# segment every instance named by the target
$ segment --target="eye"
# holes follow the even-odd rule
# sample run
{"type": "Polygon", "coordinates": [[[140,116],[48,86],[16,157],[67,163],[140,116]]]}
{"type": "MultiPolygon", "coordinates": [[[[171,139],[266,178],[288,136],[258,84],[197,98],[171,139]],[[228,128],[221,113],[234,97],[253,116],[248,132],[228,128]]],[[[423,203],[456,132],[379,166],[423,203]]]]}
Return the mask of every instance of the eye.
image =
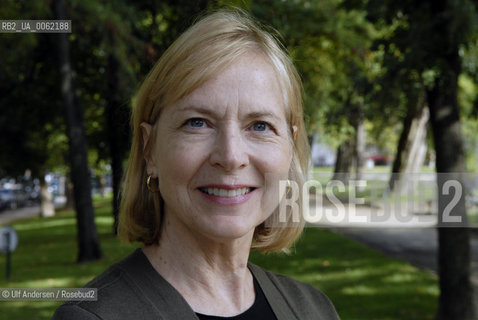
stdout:
{"type": "Polygon", "coordinates": [[[201,128],[206,126],[206,121],[204,119],[200,118],[194,118],[187,120],[186,124],[190,127],[195,128],[201,128]]]}
{"type": "Polygon", "coordinates": [[[255,122],[252,126],[252,130],[255,131],[259,132],[263,132],[269,129],[270,129],[271,126],[267,123],[266,122],[262,122],[258,121],[260,122],[255,122]]]}

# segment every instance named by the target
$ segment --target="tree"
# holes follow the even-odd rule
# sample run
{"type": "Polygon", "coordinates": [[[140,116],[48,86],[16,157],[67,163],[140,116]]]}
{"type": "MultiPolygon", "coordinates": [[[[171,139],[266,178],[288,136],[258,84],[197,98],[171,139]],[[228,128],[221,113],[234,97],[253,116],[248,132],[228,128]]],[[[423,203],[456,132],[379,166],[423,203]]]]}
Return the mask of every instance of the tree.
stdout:
{"type": "MultiPolygon", "coordinates": [[[[100,259],[102,256],[100,248],[94,220],[94,212],[92,203],[91,192],[90,174],[87,163],[87,154],[85,137],[84,133],[82,112],[74,98],[74,87],[73,82],[68,39],[67,35],[63,33],[59,33],[57,47],[61,73],[61,92],[63,97],[65,108],[67,128],[67,133],[69,140],[69,145],[71,174],[74,190],[75,207],[77,216],[78,248],[78,262],[85,262],[100,259]]],[[[55,0],[53,4],[54,17],[59,20],[65,20],[66,16],[63,0],[55,0]]]]}
{"type": "MultiPolygon", "coordinates": [[[[55,63],[50,51],[53,42],[50,36],[46,34],[2,35],[1,42],[0,58],[3,62],[0,66],[0,109],[2,110],[0,120],[0,143],[2,150],[0,157],[0,174],[16,177],[24,174],[25,170],[31,171],[32,177],[40,179],[41,191],[41,216],[46,217],[54,214],[54,208],[51,195],[45,180],[45,175],[50,168],[64,168],[62,155],[65,150],[65,142],[59,105],[51,88],[58,77],[58,72],[48,66],[55,63]]],[[[42,2],[27,3],[10,1],[2,4],[2,19],[32,19],[40,17],[48,17],[49,7],[42,2]]]]}
{"type": "MultiPolygon", "coordinates": [[[[476,9],[471,1],[463,0],[458,1],[432,0],[418,2],[409,0],[397,2],[391,1],[366,1],[370,16],[376,22],[395,23],[399,24],[388,41],[388,49],[398,51],[403,57],[399,63],[400,67],[410,73],[417,73],[424,84],[425,98],[429,108],[436,155],[436,163],[438,192],[438,218],[441,226],[438,230],[439,251],[438,256],[440,288],[439,308],[437,312],[437,319],[474,319],[477,315],[472,299],[472,289],[470,279],[470,249],[468,228],[459,228],[462,224],[450,224],[445,217],[445,208],[449,205],[453,195],[447,195],[447,184],[456,180],[463,188],[464,186],[460,173],[465,171],[464,158],[465,154],[460,123],[459,106],[457,101],[458,85],[458,78],[461,72],[461,59],[459,53],[461,48],[469,42],[473,26],[472,22],[476,15],[476,9]]],[[[455,218],[465,223],[467,218],[464,200],[465,190],[449,214],[455,218]]]]}
{"type": "MultiPolygon", "coordinates": [[[[472,4],[467,1],[448,2],[443,0],[430,2],[430,14],[436,18],[430,29],[433,34],[447,35],[449,37],[445,40],[434,37],[430,45],[432,49],[438,50],[435,55],[436,68],[437,74],[427,89],[427,97],[436,153],[436,169],[438,173],[450,173],[444,176],[440,174],[437,179],[439,192],[444,192],[446,182],[455,180],[459,182],[464,187],[464,182],[460,175],[465,169],[465,153],[460,122],[459,108],[457,99],[458,87],[458,78],[461,71],[461,59],[459,55],[460,45],[465,42],[470,31],[469,13],[464,10],[473,10],[472,4]]],[[[439,264],[440,286],[441,291],[437,318],[441,320],[450,319],[475,319],[478,315],[473,303],[473,291],[470,280],[470,238],[468,229],[459,226],[448,228],[445,224],[438,232],[439,250],[438,256],[439,264]]],[[[464,192],[450,214],[461,218],[463,222],[467,221],[464,192]]],[[[443,195],[438,198],[439,220],[446,224],[443,214],[452,199],[448,196],[443,195]]]]}

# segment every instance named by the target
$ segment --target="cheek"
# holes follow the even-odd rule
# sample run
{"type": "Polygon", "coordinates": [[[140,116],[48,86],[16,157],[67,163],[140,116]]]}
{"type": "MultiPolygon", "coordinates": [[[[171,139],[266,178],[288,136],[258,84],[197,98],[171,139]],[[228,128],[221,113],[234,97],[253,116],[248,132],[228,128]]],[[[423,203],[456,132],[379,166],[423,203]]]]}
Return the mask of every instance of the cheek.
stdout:
{"type": "Polygon", "coordinates": [[[254,155],[256,162],[262,164],[260,169],[263,173],[288,174],[292,159],[292,149],[288,144],[282,143],[280,144],[265,146],[260,146],[254,150],[254,155]]]}
{"type": "Polygon", "coordinates": [[[190,180],[194,176],[195,168],[195,157],[191,156],[191,150],[177,144],[175,145],[165,144],[163,148],[158,148],[158,156],[157,161],[159,184],[161,195],[165,203],[165,210],[171,210],[174,212],[188,212],[187,205],[189,203],[189,192],[187,192],[190,180]]]}
{"type": "Polygon", "coordinates": [[[160,178],[176,187],[185,185],[192,179],[204,161],[205,157],[204,148],[197,144],[184,143],[170,138],[169,142],[165,143],[163,148],[158,148],[158,161],[157,165],[159,169],[159,174],[160,178]]]}
{"type": "Polygon", "coordinates": [[[261,163],[260,171],[264,174],[265,184],[265,192],[263,200],[263,207],[267,212],[271,213],[274,208],[275,210],[281,199],[279,187],[281,180],[283,184],[289,177],[289,172],[291,165],[293,152],[292,147],[288,144],[279,144],[281,145],[269,148],[264,148],[260,151],[258,163],[261,163]]]}

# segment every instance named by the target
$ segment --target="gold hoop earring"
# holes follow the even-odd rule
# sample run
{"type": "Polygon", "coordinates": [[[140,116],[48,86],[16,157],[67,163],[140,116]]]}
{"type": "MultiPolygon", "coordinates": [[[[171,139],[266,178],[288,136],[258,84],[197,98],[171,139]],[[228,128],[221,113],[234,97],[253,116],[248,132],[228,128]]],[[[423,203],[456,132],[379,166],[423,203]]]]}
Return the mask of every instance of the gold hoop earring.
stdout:
{"type": "Polygon", "coordinates": [[[155,193],[159,191],[159,179],[158,182],[156,184],[156,186],[152,185],[151,184],[151,180],[154,179],[151,175],[149,175],[146,182],[148,190],[153,193],[155,193]]]}

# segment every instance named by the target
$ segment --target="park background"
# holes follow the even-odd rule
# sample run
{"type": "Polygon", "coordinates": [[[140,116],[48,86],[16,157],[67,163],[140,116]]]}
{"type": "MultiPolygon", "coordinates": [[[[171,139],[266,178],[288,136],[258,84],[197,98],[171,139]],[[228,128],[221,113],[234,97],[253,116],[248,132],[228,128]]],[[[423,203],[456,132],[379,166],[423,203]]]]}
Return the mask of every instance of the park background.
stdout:
{"type": "MultiPolygon", "coordinates": [[[[2,187],[20,187],[38,191],[36,196],[14,206],[41,199],[40,214],[32,218],[7,222],[18,231],[20,242],[12,257],[13,268],[10,282],[0,278],[0,287],[80,287],[111,264],[131,252],[135,245],[122,245],[115,237],[119,191],[130,142],[129,116],[135,93],[144,77],[164,51],[202,12],[231,5],[245,9],[283,42],[298,69],[304,84],[305,119],[316,165],[328,165],[332,167],[313,169],[317,173],[328,173],[345,183],[375,169],[374,164],[388,164],[380,172],[418,173],[422,171],[448,173],[456,179],[455,173],[476,173],[478,169],[478,23],[476,2],[464,0],[384,1],[373,0],[179,1],[123,1],[1,0],[0,19],[72,19],[72,34],[0,34],[0,175],[2,187]],[[54,177],[63,177],[66,181],[64,208],[55,210],[51,191],[55,192],[54,177]],[[101,192],[92,196],[92,189],[104,189],[111,185],[111,194],[101,192]]],[[[308,228],[291,255],[251,255],[253,261],[271,270],[284,273],[315,285],[329,296],[344,319],[476,319],[470,271],[470,228],[438,228],[439,270],[436,274],[384,256],[336,233],[316,228],[308,228]]],[[[49,319],[58,302],[0,302],[0,319],[49,319]]],[[[463,196],[452,215],[470,218],[463,196]]],[[[402,189],[399,176],[392,175],[382,189],[402,189]]],[[[438,197],[436,216],[441,216],[447,197],[438,197]]],[[[6,263],[3,253],[0,257],[1,267],[6,263]]]]}

